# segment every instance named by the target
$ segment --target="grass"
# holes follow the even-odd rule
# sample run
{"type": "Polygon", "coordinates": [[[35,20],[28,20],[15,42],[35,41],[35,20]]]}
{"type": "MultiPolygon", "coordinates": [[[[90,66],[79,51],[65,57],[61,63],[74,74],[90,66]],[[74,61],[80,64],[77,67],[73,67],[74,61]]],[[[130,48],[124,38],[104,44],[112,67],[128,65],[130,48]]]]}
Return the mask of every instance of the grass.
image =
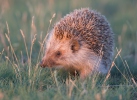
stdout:
{"type": "Polygon", "coordinates": [[[127,0],[111,0],[113,1],[105,0],[100,1],[98,0],[95,1],[91,0],[85,0],[85,2],[77,0],[66,0],[62,1],[46,0],[10,0],[0,0],[0,100],[44,100],[42,99],[51,100],[114,100],[136,100],[137,96],[137,46],[136,47],[137,39],[137,29],[136,31],[137,22],[136,20],[137,14],[135,9],[137,9],[137,4],[136,0],[129,1],[127,0]],[[60,70],[43,68],[39,68],[39,63],[43,55],[43,42],[46,35],[50,30],[55,22],[61,19],[60,18],[74,9],[82,7],[88,7],[96,9],[106,16],[110,22],[112,27],[115,34],[115,39],[116,43],[115,54],[114,59],[112,64],[112,68],[107,75],[102,75],[94,74],[93,76],[89,77],[83,81],[76,77],[73,77],[66,73],[60,70]]]}

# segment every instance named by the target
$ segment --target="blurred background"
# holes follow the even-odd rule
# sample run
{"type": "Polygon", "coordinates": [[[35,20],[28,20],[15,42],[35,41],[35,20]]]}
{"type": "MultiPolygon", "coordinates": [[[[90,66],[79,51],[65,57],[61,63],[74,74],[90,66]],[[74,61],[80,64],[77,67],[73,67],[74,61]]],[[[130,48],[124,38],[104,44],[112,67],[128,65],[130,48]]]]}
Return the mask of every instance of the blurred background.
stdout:
{"type": "MultiPolygon", "coordinates": [[[[36,39],[34,46],[33,53],[34,58],[36,57],[35,56],[39,50],[40,46],[39,41],[43,39],[46,36],[50,22],[50,20],[55,12],[56,14],[57,15],[53,19],[49,29],[51,29],[55,22],[59,21],[63,16],[71,12],[75,9],[83,8],[84,7],[88,7],[90,8],[98,11],[105,15],[108,20],[110,23],[114,33],[115,33],[115,56],[117,53],[116,46],[118,49],[122,49],[121,54],[122,58],[127,61],[129,66],[134,68],[137,67],[137,0],[0,0],[0,52],[4,49],[4,54],[7,55],[8,53],[7,46],[8,48],[9,44],[5,36],[5,33],[9,34],[11,42],[17,55],[19,55],[21,50],[25,56],[26,54],[23,39],[21,35],[20,29],[22,30],[25,35],[26,41],[29,50],[29,46],[31,42],[31,35],[37,34],[36,39]],[[33,26],[32,24],[33,21],[33,26]]],[[[119,66],[123,65],[122,64],[118,57],[117,59],[118,66],[119,66]]]]}

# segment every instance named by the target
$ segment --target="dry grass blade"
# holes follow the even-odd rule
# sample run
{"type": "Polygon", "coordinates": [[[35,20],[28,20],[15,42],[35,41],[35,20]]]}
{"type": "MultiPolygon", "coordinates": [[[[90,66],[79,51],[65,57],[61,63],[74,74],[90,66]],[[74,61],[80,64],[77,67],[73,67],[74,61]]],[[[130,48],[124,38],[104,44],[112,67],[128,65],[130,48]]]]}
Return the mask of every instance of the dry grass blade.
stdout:
{"type": "Polygon", "coordinates": [[[117,69],[126,80],[128,83],[129,81],[126,77],[120,70],[116,64],[114,62],[114,64],[117,69]]]}
{"type": "Polygon", "coordinates": [[[4,93],[0,92],[0,100],[3,100],[4,96],[4,93]]]}
{"type": "Polygon", "coordinates": [[[115,57],[113,61],[112,62],[111,66],[105,79],[103,83],[105,83],[109,77],[110,76],[110,72],[113,67],[115,64],[116,63],[114,63],[120,53],[121,53],[122,49],[118,50],[120,51],[116,51],[118,52],[115,57]]]}
{"type": "Polygon", "coordinates": [[[49,26],[48,27],[47,34],[43,41],[43,45],[44,44],[46,40],[49,33],[49,29],[52,21],[56,14],[54,13],[52,17],[49,22],[50,22],[49,26]]]}
{"type": "MultiPolygon", "coordinates": [[[[16,74],[16,77],[19,77],[20,75],[19,76],[18,71],[14,65],[9,58],[10,57],[5,56],[5,57],[10,63],[13,67],[14,70],[16,74]]],[[[17,66],[17,68],[18,68],[18,67],[17,66]]]]}
{"type": "Polygon", "coordinates": [[[98,92],[95,96],[95,99],[98,100],[102,100],[101,97],[101,96],[98,92]]]}
{"type": "Polygon", "coordinates": [[[137,87],[137,83],[135,82],[134,78],[131,78],[136,87],[137,87]]]}
{"type": "MultiPolygon", "coordinates": [[[[34,22],[34,16],[32,17],[31,30],[31,35],[34,34],[36,34],[37,30],[35,25],[34,22]]],[[[31,40],[32,42],[32,39],[31,40]]]]}
{"type": "Polygon", "coordinates": [[[18,66],[20,69],[20,65],[16,55],[12,45],[9,37],[7,34],[5,34],[8,41],[10,45],[11,50],[14,56],[18,66]]]}
{"type": "Polygon", "coordinates": [[[0,59],[1,59],[4,52],[4,48],[0,53],[0,59]]]}
{"type": "MultiPolygon", "coordinates": [[[[128,72],[128,70],[125,63],[120,54],[119,52],[118,55],[120,58],[123,64],[128,78],[130,78],[130,76],[128,72]]],[[[118,48],[116,48],[116,49],[118,53],[118,48]]]]}
{"type": "Polygon", "coordinates": [[[119,97],[119,100],[122,100],[122,95],[120,93],[119,97]]]}
{"type": "Polygon", "coordinates": [[[20,31],[24,41],[26,51],[28,60],[29,60],[28,48],[27,47],[26,43],[25,36],[22,30],[20,28],[20,31]]]}
{"type": "Polygon", "coordinates": [[[131,72],[128,64],[126,60],[125,59],[125,63],[127,67],[132,78],[134,79],[134,78],[131,72]]]}
{"type": "Polygon", "coordinates": [[[6,22],[7,29],[8,33],[8,36],[10,34],[8,22],[7,24],[7,20],[6,22]]]}
{"type": "Polygon", "coordinates": [[[1,33],[2,33],[0,29],[0,39],[0,40],[4,47],[4,48],[7,52],[8,53],[7,45],[5,39],[4,35],[2,34],[1,33]]]}
{"type": "Polygon", "coordinates": [[[31,45],[29,59],[30,57],[29,62],[29,66],[31,66],[31,58],[33,46],[36,39],[36,35],[38,34],[35,34],[31,42],[31,45]]]}

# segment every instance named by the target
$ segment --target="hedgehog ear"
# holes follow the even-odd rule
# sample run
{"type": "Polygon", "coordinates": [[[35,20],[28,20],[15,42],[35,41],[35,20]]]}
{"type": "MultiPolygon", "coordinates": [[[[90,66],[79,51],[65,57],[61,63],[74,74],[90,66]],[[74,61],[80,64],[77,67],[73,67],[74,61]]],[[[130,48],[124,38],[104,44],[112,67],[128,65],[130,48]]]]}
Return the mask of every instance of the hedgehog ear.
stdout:
{"type": "Polygon", "coordinates": [[[79,50],[80,48],[80,44],[78,40],[72,40],[71,49],[74,53],[75,52],[79,50]]]}

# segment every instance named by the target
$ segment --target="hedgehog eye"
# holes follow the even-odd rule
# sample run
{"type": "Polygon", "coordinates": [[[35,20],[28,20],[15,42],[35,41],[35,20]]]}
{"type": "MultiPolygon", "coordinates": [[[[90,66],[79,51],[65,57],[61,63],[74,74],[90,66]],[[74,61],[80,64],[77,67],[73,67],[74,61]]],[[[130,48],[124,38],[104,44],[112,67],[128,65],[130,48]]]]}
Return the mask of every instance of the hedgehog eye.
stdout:
{"type": "Polygon", "coordinates": [[[56,54],[57,57],[61,56],[61,52],[59,50],[56,54]]]}

